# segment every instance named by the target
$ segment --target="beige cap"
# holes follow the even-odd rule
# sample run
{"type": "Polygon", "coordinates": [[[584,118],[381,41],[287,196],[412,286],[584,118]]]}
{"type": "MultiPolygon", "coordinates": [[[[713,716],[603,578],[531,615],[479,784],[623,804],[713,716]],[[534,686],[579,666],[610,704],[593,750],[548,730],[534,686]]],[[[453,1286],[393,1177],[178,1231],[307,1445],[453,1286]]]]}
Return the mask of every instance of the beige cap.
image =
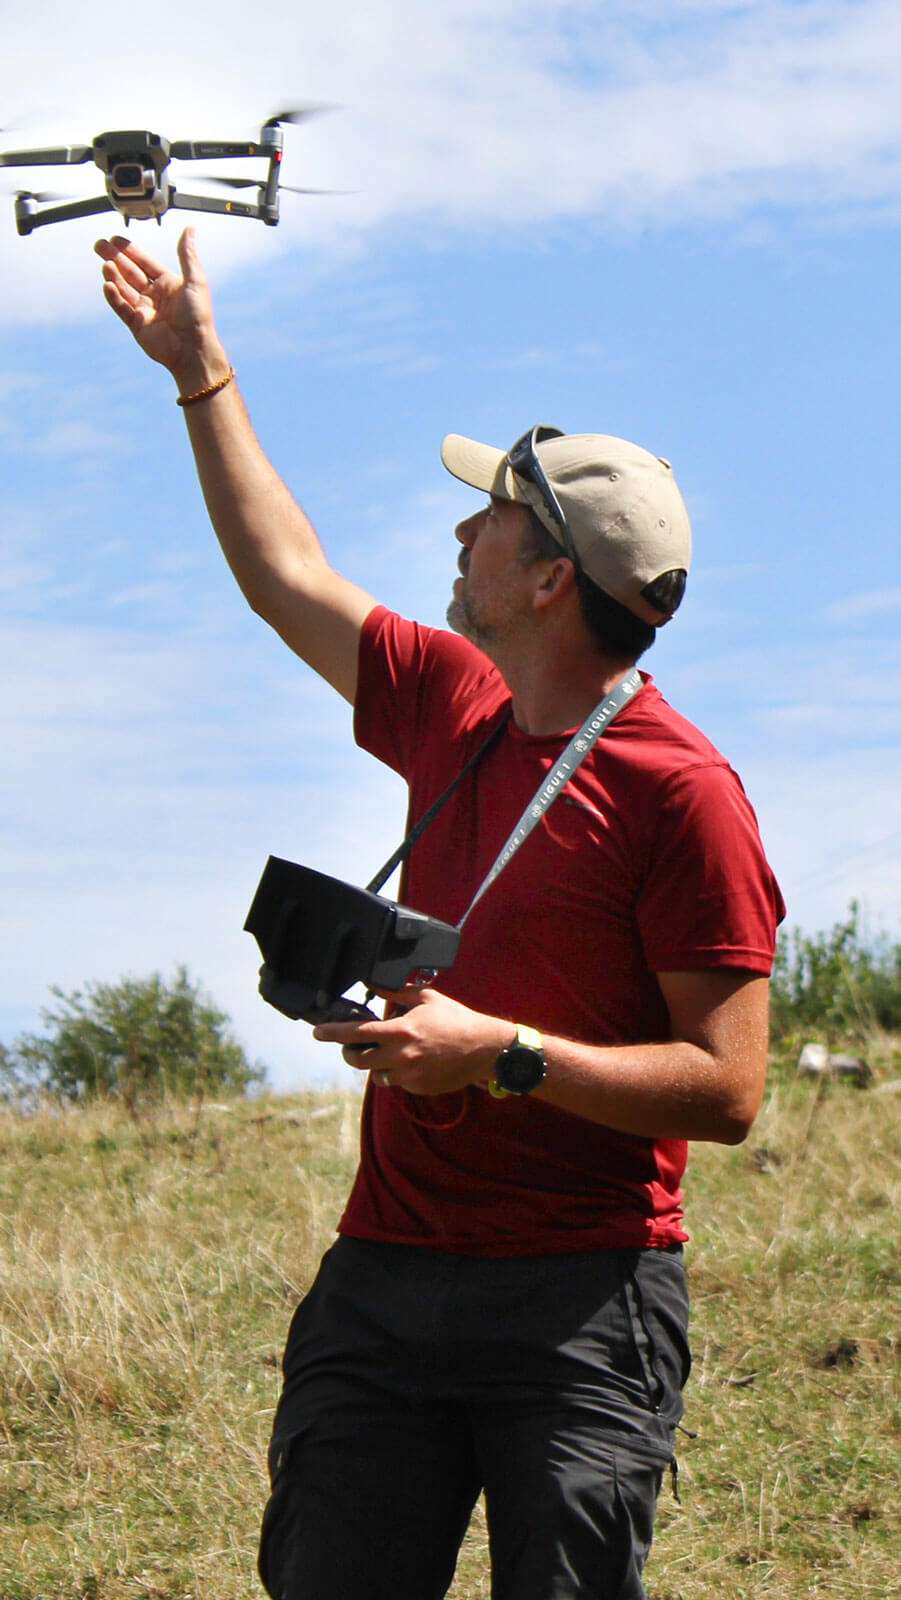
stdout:
{"type": "MultiPolygon", "coordinates": [[[[687,512],[668,461],[620,438],[592,433],[544,438],[534,450],[563,513],[571,539],[585,574],[605,592],[649,624],[660,625],[668,620],[682,595],[677,583],[672,605],[642,593],[663,574],[690,569],[691,531],[687,512]]],[[[514,475],[505,451],[451,433],[442,441],[441,458],[447,469],[461,481],[499,498],[526,503],[551,534],[562,543],[559,527],[548,511],[539,488],[522,476],[514,475]]]]}

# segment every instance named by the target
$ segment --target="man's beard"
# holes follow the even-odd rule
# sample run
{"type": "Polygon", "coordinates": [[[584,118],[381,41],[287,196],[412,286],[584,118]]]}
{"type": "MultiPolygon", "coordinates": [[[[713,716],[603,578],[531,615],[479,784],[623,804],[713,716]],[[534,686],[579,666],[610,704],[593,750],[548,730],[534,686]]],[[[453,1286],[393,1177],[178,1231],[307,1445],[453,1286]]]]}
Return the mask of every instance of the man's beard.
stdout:
{"type": "Polygon", "coordinates": [[[497,582],[489,594],[483,594],[480,602],[461,585],[453,595],[446,612],[446,619],[449,627],[494,659],[494,653],[498,645],[515,633],[524,616],[521,594],[515,579],[511,576],[509,583],[497,582]]]}
{"type": "Polygon", "coordinates": [[[464,548],[458,555],[457,564],[460,576],[455,585],[446,612],[446,620],[449,627],[463,637],[472,640],[472,630],[476,624],[476,620],[473,603],[469,595],[465,593],[465,585],[469,566],[470,552],[464,548]]]}
{"type": "Polygon", "coordinates": [[[473,614],[473,608],[467,598],[461,598],[454,595],[448,605],[446,613],[446,618],[448,625],[453,631],[474,642],[473,637],[473,630],[476,620],[473,614]]]}
{"type": "Polygon", "coordinates": [[[499,631],[497,627],[485,622],[480,616],[472,597],[465,593],[461,595],[454,595],[447,608],[446,617],[449,628],[485,652],[490,654],[490,647],[497,636],[499,631]]]}

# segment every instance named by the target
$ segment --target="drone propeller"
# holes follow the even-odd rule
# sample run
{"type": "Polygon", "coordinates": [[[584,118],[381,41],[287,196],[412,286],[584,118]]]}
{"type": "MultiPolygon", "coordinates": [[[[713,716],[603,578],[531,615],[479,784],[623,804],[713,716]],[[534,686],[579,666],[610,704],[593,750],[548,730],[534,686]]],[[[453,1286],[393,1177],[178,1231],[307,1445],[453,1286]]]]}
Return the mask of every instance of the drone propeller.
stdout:
{"type": "Polygon", "coordinates": [[[59,192],[46,191],[42,192],[29,190],[4,188],[0,193],[7,195],[13,195],[17,200],[30,199],[40,203],[61,202],[72,199],[72,195],[59,192]]]}
{"type": "MultiPolygon", "coordinates": [[[[209,175],[197,180],[220,187],[239,189],[264,186],[265,181],[258,178],[242,178],[220,177],[209,175]]],[[[286,192],[310,195],[339,195],[352,193],[352,191],[301,187],[293,186],[279,183],[278,187],[279,193],[286,192]]]]}
{"type": "Polygon", "coordinates": [[[301,107],[292,108],[272,114],[262,126],[273,127],[283,123],[298,124],[316,116],[328,113],[336,108],[331,105],[324,103],[320,104],[311,104],[301,107]]]}

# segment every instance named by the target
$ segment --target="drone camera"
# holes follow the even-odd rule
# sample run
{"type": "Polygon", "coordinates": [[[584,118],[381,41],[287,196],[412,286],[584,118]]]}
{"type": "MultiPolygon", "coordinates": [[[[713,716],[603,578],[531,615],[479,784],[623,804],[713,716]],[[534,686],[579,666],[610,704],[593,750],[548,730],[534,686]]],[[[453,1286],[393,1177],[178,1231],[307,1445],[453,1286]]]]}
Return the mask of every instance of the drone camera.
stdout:
{"type": "Polygon", "coordinates": [[[140,197],[152,191],[155,185],[155,172],[135,162],[122,161],[115,164],[110,172],[111,182],[119,195],[140,197]]]}

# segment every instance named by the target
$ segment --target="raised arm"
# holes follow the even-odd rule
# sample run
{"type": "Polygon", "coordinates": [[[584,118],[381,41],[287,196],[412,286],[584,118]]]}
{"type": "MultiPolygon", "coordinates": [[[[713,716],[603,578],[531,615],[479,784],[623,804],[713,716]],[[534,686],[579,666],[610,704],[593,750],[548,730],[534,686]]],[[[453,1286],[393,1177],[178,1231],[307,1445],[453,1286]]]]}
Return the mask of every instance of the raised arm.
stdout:
{"type": "MultiPolygon", "coordinates": [[[[277,631],[287,644],[351,703],[355,700],[359,630],[376,601],[330,567],[312,525],[266,457],[253,430],[235,380],[199,402],[183,408],[206,505],[223,552],[250,606],[277,631]]],[[[148,356],[170,370],[184,398],[217,385],[230,371],[230,363],[216,331],[208,283],[196,251],[193,229],[186,229],[178,244],[181,278],[128,239],[100,240],[94,248],[103,260],[105,298],[148,356]]]]}

